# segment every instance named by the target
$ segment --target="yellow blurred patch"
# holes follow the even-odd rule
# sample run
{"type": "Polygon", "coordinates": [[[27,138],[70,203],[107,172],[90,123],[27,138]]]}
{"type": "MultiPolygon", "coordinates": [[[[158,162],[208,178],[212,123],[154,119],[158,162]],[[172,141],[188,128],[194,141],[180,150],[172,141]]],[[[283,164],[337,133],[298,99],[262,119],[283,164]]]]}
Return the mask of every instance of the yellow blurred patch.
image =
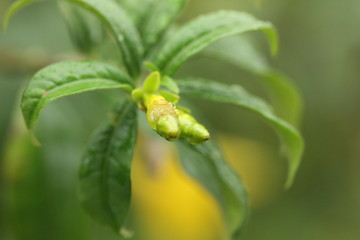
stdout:
{"type": "Polygon", "coordinates": [[[264,206],[270,202],[281,192],[283,192],[282,187],[282,183],[284,175],[281,171],[284,167],[282,162],[275,158],[275,154],[271,152],[266,145],[252,140],[242,138],[235,136],[224,135],[219,138],[220,144],[228,161],[232,166],[240,175],[248,191],[252,209],[253,208],[259,208],[264,206]]]}
{"type": "Polygon", "coordinates": [[[194,180],[184,173],[176,157],[169,144],[162,142],[156,147],[152,141],[150,151],[154,151],[154,148],[159,148],[164,156],[158,154],[157,157],[162,159],[152,159],[151,154],[142,154],[138,152],[133,162],[132,179],[132,202],[136,217],[136,223],[141,226],[141,239],[148,240],[220,240],[225,239],[225,233],[221,210],[214,198],[206,191],[194,180]]]}

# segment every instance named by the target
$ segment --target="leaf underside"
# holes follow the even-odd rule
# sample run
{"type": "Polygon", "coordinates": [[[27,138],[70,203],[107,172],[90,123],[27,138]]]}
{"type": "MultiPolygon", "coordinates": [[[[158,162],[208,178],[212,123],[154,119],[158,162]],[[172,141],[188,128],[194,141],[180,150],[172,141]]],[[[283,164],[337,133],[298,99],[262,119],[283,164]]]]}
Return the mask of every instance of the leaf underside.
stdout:
{"type": "Polygon", "coordinates": [[[132,85],[130,78],[127,75],[117,68],[111,65],[105,63],[93,61],[70,61],[56,63],[41,70],[35,74],[24,91],[21,102],[21,106],[23,114],[27,127],[32,130],[41,110],[49,103],[59,98],[66,96],[99,89],[110,89],[117,88],[131,91],[132,85]]]}
{"type": "Polygon", "coordinates": [[[189,79],[185,80],[181,80],[177,81],[179,85],[182,95],[187,96],[193,96],[202,98],[213,101],[231,104],[238,106],[251,111],[263,118],[268,124],[270,124],[279,136],[286,152],[289,164],[287,180],[285,186],[290,187],[293,181],[300,162],[304,147],[303,139],[298,131],[293,126],[276,116],[268,105],[261,99],[248,93],[244,89],[237,85],[227,85],[212,81],[203,79],[189,79]]]}
{"type": "Polygon", "coordinates": [[[127,218],[128,214],[131,197],[131,186],[130,171],[136,139],[137,126],[136,115],[136,106],[131,99],[127,99],[121,102],[114,113],[114,119],[96,132],[90,144],[81,164],[79,176],[80,178],[80,195],[83,206],[93,218],[109,226],[118,233],[127,218]]]}

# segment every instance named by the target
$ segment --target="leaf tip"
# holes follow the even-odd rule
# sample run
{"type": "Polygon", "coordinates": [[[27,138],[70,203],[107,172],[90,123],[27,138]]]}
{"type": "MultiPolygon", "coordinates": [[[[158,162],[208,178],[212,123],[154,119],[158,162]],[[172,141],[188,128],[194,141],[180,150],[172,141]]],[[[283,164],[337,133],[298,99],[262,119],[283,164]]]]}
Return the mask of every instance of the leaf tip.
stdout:
{"type": "Polygon", "coordinates": [[[294,180],[294,176],[289,176],[286,181],[284,185],[284,189],[286,190],[289,190],[293,184],[294,180]]]}
{"type": "Polygon", "coordinates": [[[271,37],[270,36],[271,40],[271,44],[270,42],[271,45],[270,47],[271,51],[271,55],[273,56],[276,56],[278,54],[279,50],[279,41],[277,32],[274,30],[271,37]]]}
{"type": "Polygon", "coordinates": [[[279,47],[277,42],[276,44],[272,44],[271,47],[271,54],[273,57],[277,55],[279,51],[279,47]]]}
{"type": "Polygon", "coordinates": [[[301,158],[299,157],[295,164],[290,164],[288,172],[288,174],[284,187],[287,190],[292,186],[296,176],[300,162],[300,160],[301,158]]]}
{"type": "Polygon", "coordinates": [[[124,226],[125,227],[121,227],[119,231],[120,236],[121,236],[126,239],[129,239],[133,237],[134,236],[134,232],[133,231],[128,229],[124,226]]]}
{"type": "Polygon", "coordinates": [[[275,27],[270,23],[267,24],[269,25],[261,30],[265,33],[269,41],[271,54],[272,56],[276,56],[279,50],[279,40],[278,33],[275,27]]]}
{"type": "Polygon", "coordinates": [[[3,19],[2,26],[2,30],[5,34],[7,31],[11,15],[10,11],[8,11],[5,15],[3,19]]]}
{"type": "Polygon", "coordinates": [[[32,129],[28,130],[30,131],[30,136],[32,144],[37,147],[41,147],[42,146],[40,142],[36,137],[32,129]]]}

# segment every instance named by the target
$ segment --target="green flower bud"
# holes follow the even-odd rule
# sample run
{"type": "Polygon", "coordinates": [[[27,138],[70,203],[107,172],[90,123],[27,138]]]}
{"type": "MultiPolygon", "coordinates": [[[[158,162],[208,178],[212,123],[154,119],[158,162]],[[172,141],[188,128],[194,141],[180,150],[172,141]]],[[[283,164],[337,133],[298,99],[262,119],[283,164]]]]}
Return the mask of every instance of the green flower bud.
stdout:
{"type": "Polygon", "coordinates": [[[145,105],[147,109],[147,113],[146,116],[149,124],[152,129],[156,131],[159,135],[170,141],[176,140],[180,135],[180,123],[177,114],[173,105],[167,101],[162,96],[151,94],[145,94],[144,98],[145,100],[145,105]]]}
{"type": "Polygon", "coordinates": [[[195,118],[188,114],[180,110],[176,110],[177,113],[179,118],[181,131],[181,137],[185,139],[189,142],[194,145],[198,145],[203,143],[207,140],[210,139],[210,135],[207,129],[202,125],[197,122],[195,118]]]}

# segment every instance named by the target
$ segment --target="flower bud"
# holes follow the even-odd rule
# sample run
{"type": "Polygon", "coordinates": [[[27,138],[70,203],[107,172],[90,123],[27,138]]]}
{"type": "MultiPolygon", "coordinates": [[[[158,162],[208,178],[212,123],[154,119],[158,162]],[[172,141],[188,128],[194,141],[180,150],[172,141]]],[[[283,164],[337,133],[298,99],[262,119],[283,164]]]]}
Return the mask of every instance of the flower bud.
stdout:
{"type": "Polygon", "coordinates": [[[176,140],[180,135],[180,125],[179,121],[178,116],[173,105],[167,101],[162,96],[151,94],[145,94],[145,105],[147,108],[147,119],[149,124],[152,129],[156,131],[159,135],[170,141],[176,140]]]}
{"type": "Polygon", "coordinates": [[[202,125],[197,122],[195,118],[190,115],[179,110],[176,110],[177,113],[179,118],[181,131],[181,137],[185,139],[189,142],[194,145],[198,145],[201,144],[207,140],[210,139],[210,135],[207,129],[202,125]]]}

